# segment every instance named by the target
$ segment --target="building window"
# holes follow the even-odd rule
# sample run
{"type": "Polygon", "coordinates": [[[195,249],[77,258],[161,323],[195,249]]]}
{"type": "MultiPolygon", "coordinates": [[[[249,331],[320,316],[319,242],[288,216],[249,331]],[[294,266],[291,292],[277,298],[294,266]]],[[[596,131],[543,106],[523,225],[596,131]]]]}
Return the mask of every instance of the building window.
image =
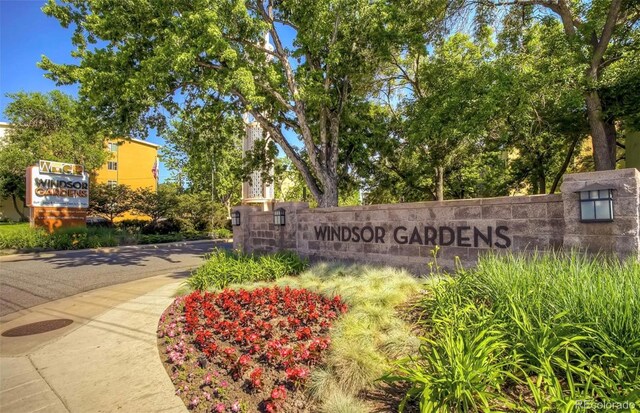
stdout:
{"type": "Polygon", "coordinates": [[[109,161],[108,164],[108,170],[117,170],[117,162],[109,161]]]}
{"type": "Polygon", "coordinates": [[[118,146],[118,144],[114,143],[108,143],[108,148],[110,152],[117,152],[118,146]]]}
{"type": "Polygon", "coordinates": [[[117,181],[111,180],[110,179],[107,183],[107,185],[110,187],[114,187],[118,185],[117,181]]]}

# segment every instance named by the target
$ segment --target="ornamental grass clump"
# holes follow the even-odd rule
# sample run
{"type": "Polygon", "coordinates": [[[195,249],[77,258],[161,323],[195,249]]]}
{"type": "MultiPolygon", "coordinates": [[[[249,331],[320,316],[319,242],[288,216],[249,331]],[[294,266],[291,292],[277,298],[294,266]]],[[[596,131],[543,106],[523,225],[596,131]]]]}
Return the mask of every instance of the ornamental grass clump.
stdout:
{"type": "Polygon", "coordinates": [[[425,334],[419,353],[399,361],[397,367],[385,379],[390,382],[403,382],[409,385],[406,402],[418,404],[423,412],[478,411],[573,411],[579,402],[637,402],[640,385],[640,265],[635,259],[623,262],[607,257],[591,257],[574,252],[537,254],[522,256],[483,256],[474,270],[460,272],[454,277],[446,277],[428,287],[428,292],[417,306],[425,334]]]}
{"type": "MultiPolygon", "coordinates": [[[[307,390],[317,404],[317,411],[326,413],[343,412],[361,412],[378,411],[389,406],[380,406],[381,401],[373,401],[366,396],[372,392],[384,392],[379,388],[382,384],[378,379],[391,368],[395,359],[417,352],[420,342],[414,333],[402,307],[419,294],[422,286],[421,280],[405,271],[397,268],[354,265],[349,266],[318,264],[296,277],[285,277],[274,282],[276,286],[306,289],[327,296],[338,295],[349,307],[349,311],[335,322],[331,330],[331,344],[323,364],[315,367],[311,372],[307,390]]],[[[257,283],[244,288],[255,288],[271,284],[257,283]]],[[[391,397],[384,395],[383,400],[391,397]]]]}
{"type": "Polygon", "coordinates": [[[260,281],[272,281],[287,276],[297,275],[307,267],[308,263],[293,252],[284,251],[273,254],[257,255],[251,255],[238,252],[231,252],[224,250],[214,250],[204,264],[193,272],[190,278],[186,281],[186,285],[192,290],[197,290],[201,291],[222,289],[232,284],[260,281]]]}

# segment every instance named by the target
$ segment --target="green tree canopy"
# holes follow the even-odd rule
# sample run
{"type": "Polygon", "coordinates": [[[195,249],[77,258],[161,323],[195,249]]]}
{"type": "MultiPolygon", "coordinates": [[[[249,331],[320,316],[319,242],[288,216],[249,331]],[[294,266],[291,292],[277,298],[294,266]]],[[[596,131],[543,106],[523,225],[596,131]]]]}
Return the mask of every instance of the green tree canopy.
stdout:
{"type": "MultiPolygon", "coordinates": [[[[520,30],[524,30],[536,19],[548,19],[551,14],[561,23],[564,36],[562,48],[572,68],[578,69],[575,79],[575,89],[583,94],[592,142],[596,170],[616,169],[616,140],[618,133],[616,129],[617,111],[611,109],[612,99],[602,98],[606,89],[612,90],[611,77],[607,73],[613,64],[630,68],[637,56],[640,45],[639,40],[640,3],[634,0],[514,0],[510,1],[494,0],[482,0],[471,4],[477,6],[476,15],[486,17],[493,11],[505,12],[503,6],[508,8],[506,13],[502,13],[504,32],[516,33],[520,30]]],[[[628,93],[637,96],[637,92],[627,90],[621,97],[628,93]]],[[[548,34],[556,38],[555,31],[548,34]]]]}
{"type": "Polygon", "coordinates": [[[175,116],[181,109],[205,108],[219,112],[227,110],[251,114],[270,135],[300,172],[319,206],[335,206],[338,202],[338,171],[340,140],[345,107],[375,91],[379,70],[407,45],[423,39],[427,34],[440,29],[444,11],[449,3],[443,0],[390,2],[379,0],[343,0],[157,1],[116,2],[93,0],[49,0],[43,11],[59,20],[64,27],[75,26],[73,40],[80,63],[76,65],[58,65],[44,57],[40,65],[60,84],[80,83],[80,96],[112,127],[124,134],[132,130],[144,132],[148,127],[165,128],[168,117],[175,116]],[[296,148],[283,132],[287,129],[293,131],[303,144],[303,148],[296,148]]]}
{"type": "Polygon", "coordinates": [[[242,137],[244,133],[242,120],[231,113],[216,113],[199,107],[189,112],[183,112],[172,122],[171,126],[165,135],[166,144],[162,150],[162,158],[166,166],[174,171],[174,178],[178,181],[185,179],[188,183],[188,190],[195,193],[205,192],[209,193],[209,198],[227,208],[239,198],[243,172],[242,137]]]}
{"type": "Polygon", "coordinates": [[[123,216],[127,213],[133,210],[136,204],[135,192],[129,186],[120,184],[116,185],[102,184],[93,184],[90,191],[88,215],[96,215],[108,219],[112,225],[115,219],[123,216]]]}
{"type": "Polygon", "coordinates": [[[17,205],[17,199],[25,200],[26,168],[36,164],[41,159],[72,163],[83,164],[87,170],[92,171],[100,167],[106,159],[107,154],[102,134],[97,129],[94,120],[73,98],[59,91],[53,91],[47,94],[20,92],[6,95],[14,100],[6,106],[5,114],[11,126],[8,130],[0,147],[0,196],[12,198],[17,211],[21,210],[17,205]]]}
{"type": "Polygon", "coordinates": [[[175,185],[167,184],[160,184],[157,189],[144,188],[140,188],[134,191],[131,195],[131,208],[138,213],[149,217],[154,225],[159,219],[171,216],[177,208],[179,198],[178,189],[175,185]]]}

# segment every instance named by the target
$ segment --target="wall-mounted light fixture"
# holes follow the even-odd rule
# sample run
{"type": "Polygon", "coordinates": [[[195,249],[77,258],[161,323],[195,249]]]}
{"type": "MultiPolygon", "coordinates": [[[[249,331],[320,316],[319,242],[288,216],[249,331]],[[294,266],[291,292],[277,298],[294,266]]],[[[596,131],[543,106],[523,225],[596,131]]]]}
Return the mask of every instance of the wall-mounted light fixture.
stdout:
{"type": "Polygon", "coordinates": [[[579,193],[580,211],[580,221],[588,223],[593,222],[612,222],[614,218],[613,199],[613,187],[596,183],[588,185],[576,192],[579,193]]]}
{"type": "Polygon", "coordinates": [[[279,208],[275,210],[273,215],[274,217],[274,224],[277,226],[284,226],[286,222],[285,212],[284,208],[279,208]]]}
{"type": "Polygon", "coordinates": [[[231,218],[232,226],[240,226],[241,224],[241,215],[239,211],[233,211],[231,214],[231,218]]]}

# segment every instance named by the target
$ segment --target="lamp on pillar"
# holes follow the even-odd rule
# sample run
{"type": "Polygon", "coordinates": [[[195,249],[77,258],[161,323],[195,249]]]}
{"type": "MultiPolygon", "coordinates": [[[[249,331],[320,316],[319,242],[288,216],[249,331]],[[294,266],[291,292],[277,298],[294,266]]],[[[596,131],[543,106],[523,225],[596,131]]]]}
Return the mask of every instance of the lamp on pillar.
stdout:
{"type": "Polygon", "coordinates": [[[284,208],[279,208],[275,210],[274,211],[274,224],[277,226],[284,226],[286,222],[286,219],[285,212],[284,208]]]}
{"type": "Polygon", "coordinates": [[[239,211],[233,211],[231,214],[231,218],[232,226],[240,226],[241,224],[241,215],[239,211]]]}
{"type": "Polygon", "coordinates": [[[580,211],[580,221],[585,223],[610,222],[614,221],[613,196],[613,187],[595,183],[597,184],[588,185],[576,192],[579,193],[580,211]]]}

